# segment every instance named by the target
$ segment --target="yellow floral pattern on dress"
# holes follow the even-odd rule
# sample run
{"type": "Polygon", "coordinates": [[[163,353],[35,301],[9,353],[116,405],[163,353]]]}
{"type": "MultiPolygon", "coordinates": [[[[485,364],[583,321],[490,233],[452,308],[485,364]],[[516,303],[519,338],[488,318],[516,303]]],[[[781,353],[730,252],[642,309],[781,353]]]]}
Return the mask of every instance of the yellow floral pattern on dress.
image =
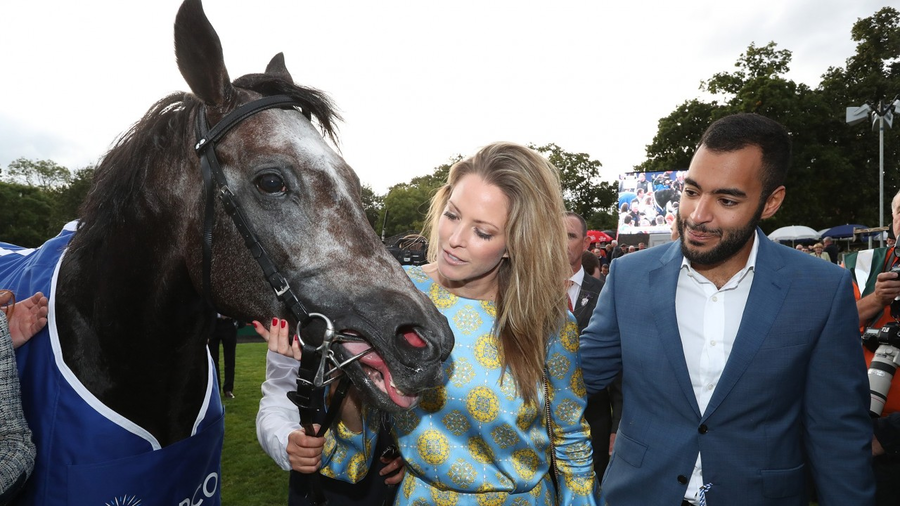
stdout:
{"type": "Polygon", "coordinates": [[[439,387],[426,390],[420,397],[420,406],[422,410],[428,413],[435,413],[441,410],[446,403],[446,391],[444,386],[439,387]]]}
{"type": "Polygon", "coordinates": [[[436,283],[433,283],[429,292],[429,297],[438,309],[446,309],[454,306],[458,302],[459,297],[451,293],[436,283]]]}
{"type": "Polygon", "coordinates": [[[471,426],[467,416],[461,410],[452,410],[444,415],[442,422],[445,427],[454,435],[459,436],[464,434],[470,430],[471,426]]]}
{"type": "Polygon", "coordinates": [[[453,320],[456,329],[464,335],[469,335],[471,334],[481,327],[482,321],[483,321],[479,313],[474,308],[466,308],[468,309],[461,310],[454,315],[453,320]]]}
{"type": "Polygon", "coordinates": [[[443,490],[435,487],[431,489],[431,494],[434,506],[455,506],[458,502],[458,493],[451,490],[443,490]]]}
{"type": "Polygon", "coordinates": [[[543,411],[540,411],[538,407],[533,404],[523,404],[519,409],[516,418],[516,426],[522,431],[526,431],[532,425],[539,414],[543,415],[543,411]]]}
{"type": "Polygon", "coordinates": [[[452,372],[448,372],[447,376],[455,387],[461,388],[470,383],[475,375],[475,370],[471,362],[466,359],[462,359],[455,363],[452,372]]]}
{"type": "Polygon", "coordinates": [[[494,369],[501,367],[501,363],[497,343],[497,338],[492,334],[484,334],[477,339],[475,346],[475,355],[477,363],[485,368],[494,369]]]}
{"type": "Polygon", "coordinates": [[[449,476],[453,483],[462,488],[468,488],[477,479],[477,474],[473,465],[462,459],[457,459],[451,466],[449,476]]]}
{"type": "Polygon", "coordinates": [[[449,456],[449,446],[447,438],[441,432],[434,430],[429,430],[418,437],[417,444],[418,454],[421,459],[430,464],[434,465],[441,464],[447,460],[449,456]]]}
{"type": "Polygon", "coordinates": [[[574,320],[568,320],[560,334],[560,342],[565,350],[571,353],[577,353],[580,344],[579,339],[579,334],[577,324],[574,320]]]}
{"type": "Polygon", "coordinates": [[[472,458],[481,463],[490,463],[494,458],[493,452],[481,436],[476,436],[468,439],[468,450],[472,458]]]}
{"type": "Polygon", "coordinates": [[[572,376],[570,380],[569,385],[571,392],[575,395],[579,397],[584,397],[587,395],[586,388],[584,383],[583,376],[581,369],[578,369],[572,376]]]}
{"type": "Polygon", "coordinates": [[[513,452],[512,457],[513,464],[520,477],[521,477],[527,481],[532,479],[540,463],[538,456],[532,448],[525,448],[513,452]]]}
{"type": "Polygon", "coordinates": [[[466,397],[466,407],[470,415],[476,420],[480,422],[487,423],[496,419],[499,413],[499,400],[496,394],[487,387],[480,386],[473,389],[466,397]]]}
{"type": "MultiPolygon", "coordinates": [[[[539,385],[537,402],[526,404],[518,395],[516,385],[508,369],[502,368],[502,356],[494,330],[498,308],[493,302],[469,299],[454,295],[436,283],[419,267],[406,267],[416,287],[429,297],[454,330],[455,345],[443,368],[445,374],[442,386],[422,394],[419,403],[408,412],[394,415],[392,425],[399,447],[408,467],[395,504],[401,506],[436,504],[444,505],[549,506],[559,504],[570,506],[594,506],[594,479],[588,427],[583,418],[584,388],[579,359],[577,328],[571,315],[560,335],[549,335],[545,361],[552,414],[549,421],[553,428],[556,460],[561,473],[559,497],[549,478],[550,456],[543,382],[539,385]]],[[[367,466],[375,457],[364,441],[373,438],[377,432],[375,418],[366,418],[365,436],[345,431],[330,431],[326,436],[327,456],[323,457],[323,473],[347,480],[350,473],[359,474],[349,458],[364,454],[367,466]],[[327,442],[333,432],[335,443],[327,442]]]]}

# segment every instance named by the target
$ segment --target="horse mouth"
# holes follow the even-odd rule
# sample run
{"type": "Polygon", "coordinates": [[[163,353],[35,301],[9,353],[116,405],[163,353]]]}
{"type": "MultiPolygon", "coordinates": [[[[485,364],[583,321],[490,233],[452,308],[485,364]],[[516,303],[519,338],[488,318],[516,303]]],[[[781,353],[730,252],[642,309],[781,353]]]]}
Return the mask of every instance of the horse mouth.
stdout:
{"type": "Polygon", "coordinates": [[[365,353],[358,361],[362,373],[371,385],[380,392],[388,397],[394,404],[403,409],[409,409],[417,403],[419,398],[418,394],[411,394],[403,391],[394,383],[393,376],[382,356],[367,342],[350,342],[342,344],[343,348],[352,356],[365,353]]]}

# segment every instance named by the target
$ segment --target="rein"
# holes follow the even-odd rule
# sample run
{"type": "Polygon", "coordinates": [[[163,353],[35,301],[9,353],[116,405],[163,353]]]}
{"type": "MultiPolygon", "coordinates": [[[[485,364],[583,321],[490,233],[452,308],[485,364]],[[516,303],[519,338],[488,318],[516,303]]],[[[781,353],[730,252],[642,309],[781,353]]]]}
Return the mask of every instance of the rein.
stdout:
{"type": "MultiPolygon", "coordinates": [[[[302,349],[302,355],[299,366],[296,391],[288,392],[287,396],[298,408],[302,424],[307,434],[323,437],[337,414],[350,385],[349,377],[341,369],[371,352],[371,348],[342,362],[338,360],[331,347],[340,342],[361,340],[355,336],[336,333],[330,319],[322,314],[309,312],[295,295],[288,282],[278,270],[259,240],[235,196],[229,188],[215,152],[216,144],[237,124],[259,112],[274,108],[287,109],[298,108],[310,120],[310,115],[303,111],[301,102],[285,95],[276,95],[262,98],[245,104],[230,112],[210,130],[205,106],[201,105],[197,118],[195,150],[201,161],[201,170],[206,198],[203,229],[202,273],[204,298],[211,306],[211,264],[212,232],[214,221],[214,195],[218,195],[226,212],[231,218],[250,252],[262,269],[264,276],[279,299],[298,323],[297,335],[302,349]],[[325,327],[322,343],[318,346],[303,341],[298,329],[309,324],[314,318],[323,320],[325,327]],[[340,378],[332,397],[329,410],[324,408],[325,387],[340,378]],[[319,432],[314,431],[313,423],[320,423],[319,432]]],[[[318,473],[309,474],[311,488],[309,500],[315,505],[327,505],[318,473]]]]}

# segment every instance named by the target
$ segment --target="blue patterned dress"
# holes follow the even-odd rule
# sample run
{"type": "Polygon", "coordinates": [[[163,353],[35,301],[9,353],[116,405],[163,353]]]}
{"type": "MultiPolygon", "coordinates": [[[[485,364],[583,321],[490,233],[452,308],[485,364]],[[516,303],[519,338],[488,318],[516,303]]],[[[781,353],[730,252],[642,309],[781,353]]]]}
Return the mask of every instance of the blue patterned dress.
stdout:
{"type": "MultiPolygon", "coordinates": [[[[550,450],[543,385],[539,385],[538,405],[526,405],[516,393],[512,376],[508,373],[502,374],[496,337],[492,332],[497,310],[492,302],[466,299],[452,294],[435,282],[419,267],[408,267],[407,272],[417,287],[429,296],[454,329],[455,347],[444,365],[445,383],[441,387],[428,391],[413,410],[393,418],[393,430],[407,464],[407,471],[396,500],[400,505],[556,505],[550,473],[550,450]]],[[[575,321],[571,314],[560,335],[554,335],[549,342],[547,360],[555,452],[559,474],[559,505],[593,505],[596,480],[593,470],[589,428],[583,417],[586,400],[578,350],[579,338],[575,321]]],[[[376,428],[374,420],[365,419],[363,434],[354,434],[341,424],[327,434],[322,474],[355,482],[365,475],[372,459],[371,450],[376,428]]]]}

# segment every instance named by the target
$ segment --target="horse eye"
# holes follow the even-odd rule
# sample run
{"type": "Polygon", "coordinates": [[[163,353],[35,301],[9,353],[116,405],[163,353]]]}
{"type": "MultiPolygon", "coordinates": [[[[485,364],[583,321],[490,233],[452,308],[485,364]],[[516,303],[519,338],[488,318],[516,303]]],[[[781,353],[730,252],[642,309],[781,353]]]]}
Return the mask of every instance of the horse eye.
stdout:
{"type": "Polygon", "coordinates": [[[265,174],[260,176],[256,180],[256,185],[259,190],[265,193],[271,194],[275,193],[284,192],[287,190],[283,180],[278,174],[265,174]]]}

